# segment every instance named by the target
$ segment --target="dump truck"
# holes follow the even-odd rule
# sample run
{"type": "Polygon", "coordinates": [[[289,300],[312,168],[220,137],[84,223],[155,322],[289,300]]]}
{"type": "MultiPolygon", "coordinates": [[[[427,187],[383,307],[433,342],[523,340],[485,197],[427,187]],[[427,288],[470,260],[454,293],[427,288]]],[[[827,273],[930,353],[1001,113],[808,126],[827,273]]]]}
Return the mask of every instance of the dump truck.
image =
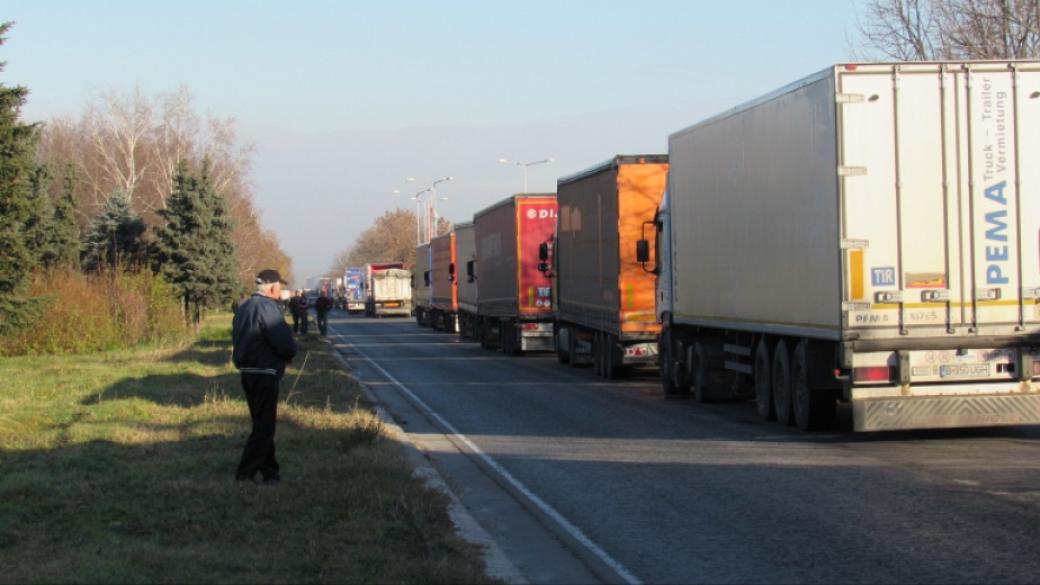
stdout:
{"type": "Polygon", "coordinates": [[[360,267],[349,267],[345,269],[343,278],[344,286],[344,307],[350,314],[357,314],[365,311],[365,293],[364,289],[365,273],[365,269],[360,267]]]}
{"type": "Polygon", "coordinates": [[[540,268],[540,246],[552,240],[557,214],[556,194],[516,194],[474,215],[477,264],[479,268],[479,286],[477,290],[477,337],[484,348],[501,348],[505,353],[514,354],[526,351],[553,351],[553,324],[552,281],[540,268]]]}
{"type": "Polygon", "coordinates": [[[433,238],[430,243],[431,271],[430,281],[431,293],[430,325],[435,329],[454,333],[458,331],[458,281],[456,271],[456,242],[454,232],[433,238]]]}
{"type": "Polygon", "coordinates": [[[366,265],[365,291],[366,297],[365,309],[366,315],[372,317],[395,316],[410,316],[412,308],[411,272],[403,268],[403,263],[371,263],[366,265]]]}
{"type": "Polygon", "coordinates": [[[412,283],[414,315],[417,323],[421,326],[429,326],[429,314],[432,307],[431,286],[431,267],[432,263],[430,243],[418,245],[415,254],[415,267],[413,271],[412,283]]]}
{"type": "Polygon", "coordinates": [[[636,243],[644,238],[647,228],[654,229],[654,220],[665,190],[668,168],[667,155],[619,155],[604,163],[558,181],[557,198],[559,207],[556,236],[551,246],[546,243],[540,254],[553,277],[556,317],[554,332],[556,352],[560,362],[575,365],[591,361],[597,374],[612,380],[632,365],[656,366],[658,358],[657,338],[660,331],[655,312],[655,274],[637,261],[636,243]]]}
{"type": "Polygon", "coordinates": [[[455,224],[454,230],[456,246],[458,299],[458,317],[460,334],[471,339],[476,339],[477,308],[477,291],[475,227],[472,222],[455,224]]]}
{"type": "MultiPolygon", "coordinates": [[[[830,426],[838,400],[850,403],[855,431],[1033,424],[1040,422],[1040,163],[1040,62],[1034,61],[840,64],[669,136],[669,188],[657,220],[658,303],[662,384],[666,393],[753,395],[760,416],[804,429],[830,426]]],[[[637,244],[637,255],[651,265],[648,238],[637,244]]]]}

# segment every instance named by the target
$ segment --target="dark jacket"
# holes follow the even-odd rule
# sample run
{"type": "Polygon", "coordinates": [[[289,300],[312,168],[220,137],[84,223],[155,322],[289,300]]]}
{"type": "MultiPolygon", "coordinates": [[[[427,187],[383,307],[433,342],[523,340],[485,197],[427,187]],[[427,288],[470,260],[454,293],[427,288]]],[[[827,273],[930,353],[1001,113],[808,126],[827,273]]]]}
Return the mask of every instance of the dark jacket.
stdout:
{"type": "Polygon", "coordinates": [[[309,308],[309,302],[306,296],[301,295],[290,299],[290,307],[294,314],[301,316],[306,314],[309,308]]]}
{"type": "Polygon", "coordinates": [[[290,327],[285,321],[276,301],[259,294],[254,294],[239,306],[233,320],[233,364],[244,373],[275,375],[281,377],[284,373],[286,363],[294,357],[297,351],[297,346],[290,327]]]}
{"type": "Polygon", "coordinates": [[[316,300],[315,307],[317,313],[322,314],[328,313],[333,307],[333,300],[329,297],[320,297],[316,300]]]}

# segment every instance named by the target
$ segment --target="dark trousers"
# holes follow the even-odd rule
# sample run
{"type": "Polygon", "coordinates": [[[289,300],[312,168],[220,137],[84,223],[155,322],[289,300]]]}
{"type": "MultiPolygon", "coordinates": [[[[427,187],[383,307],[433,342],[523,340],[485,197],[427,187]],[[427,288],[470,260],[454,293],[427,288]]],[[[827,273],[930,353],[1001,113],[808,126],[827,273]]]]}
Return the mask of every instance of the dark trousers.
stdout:
{"type": "Polygon", "coordinates": [[[303,334],[307,334],[309,327],[309,316],[308,312],[303,312],[297,315],[294,315],[294,331],[296,331],[297,319],[298,321],[299,328],[297,332],[303,334]]]}
{"type": "Polygon", "coordinates": [[[317,312],[316,321],[321,334],[323,336],[327,334],[327,328],[328,324],[327,317],[327,312],[317,312]]]}
{"type": "Polygon", "coordinates": [[[275,457],[275,446],[274,442],[279,388],[279,380],[277,376],[258,374],[242,374],[242,383],[246,396],[252,421],[252,431],[245,445],[235,478],[243,480],[252,479],[258,471],[264,479],[279,478],[279,465],[275,457]]]}
{"type": "Polygon", "coordinates": [[[291,314],[293,325],[293,329],[294,333],[299,333],[300,322],[300,318],[299,313],[294,310],[290,312],[291,314]]]}

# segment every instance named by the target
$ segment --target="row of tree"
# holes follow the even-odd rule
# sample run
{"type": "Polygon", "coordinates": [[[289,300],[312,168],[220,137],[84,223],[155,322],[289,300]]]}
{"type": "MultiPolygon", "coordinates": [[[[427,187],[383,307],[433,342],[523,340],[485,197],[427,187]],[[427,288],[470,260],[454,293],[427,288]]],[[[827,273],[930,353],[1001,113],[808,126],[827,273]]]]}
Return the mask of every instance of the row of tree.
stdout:
{"type": "MultiPolygon", "coordinates": [[[[93,273],[124,269],[153,271],[179,290],[185,315],[197,321],[204,307],[223,304],[250,285],[257,270],[273,266],[284,275],[291,274],[290,262],[273,235],[260,225],[248,185],[248,148],[239,147],[231,121],[211,119],[204,125],[191,106],[191,96],[184,90],[149,99],[136,92],[126,96],[107,94],[90,105],[78,120],[60,119],[33,124],[20,120],[28,89],[0,85],[0,336],[32,323],[41,303],[28,292],[33,272],[52,269],[81,270],[93,273]]],[[[0,24],[1,46],[12,23],[0,24]]]]}

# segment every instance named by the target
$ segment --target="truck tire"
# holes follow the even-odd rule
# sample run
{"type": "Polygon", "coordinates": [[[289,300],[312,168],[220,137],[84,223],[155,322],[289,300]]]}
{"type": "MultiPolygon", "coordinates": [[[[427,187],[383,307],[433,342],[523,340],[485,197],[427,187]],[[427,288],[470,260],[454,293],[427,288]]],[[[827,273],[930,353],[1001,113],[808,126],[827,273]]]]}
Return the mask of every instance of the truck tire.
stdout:
{"type": "Polygon", "coordinates": [[[577,352],[577,332],[571,328],[567,337],[567,350],[571,367],[580,367],[581,365],[577,352]]]}
{"type": "Polygon", "coordinates": [[[689,360],[691,369],[692,383],[696,401],[702,403],[725,399],[733,399],[734,376],[725,367],[725,356],[720,342],[698,341],[688,350],[692,353],[689,360]]]}
{"type": "Polygon", "coordinates": [[[482,349],[489,350],[493,348],[490,342],[490,325],[486,319],[480,318],[477,322],[478,340],[482,349]]]}
{"type": "Polygon", "coordinates": [[[603,344],[603,357],[604,361],[603,365],[604,373],[604,377],[610,380],[615,380],[621,377],[622,369],[622,365],[616,340],[612,334],[603,334],[602,338],[603,344]]]}
{"type": "Polygon", "coordinates": [[[777,421],[783,424],[792,424],[791,370],[789,353],[785,342],[781,340],[776,343],[772,363],[772,386],[774,407],[777,421]]]}
{"type": "Polygon", "coordinates": [[[832,427],[836,414],[836,399],[832,390],[813,390],[809,384],[809,365],[807,342],[803,340],[797,346],[792,357],[791,369],[792,415],[796,426],[803,431],[823,429],[832,427]]]}
{"type": "Polygon", "coordinates": [[[499,320],[499,326],[502,351],[507,355],[519,355],[521,351],[520,341],[517,337],[518,329],[512,321],[508,320],[499,320]]]}
{"type": "Polygon", "coordinates": [[[679,371],[682,367],[673,357],[674,348],[672,342],[672,331],[666,327],[659,338],[659,369],[663,392],[666,398],[681,396],[689,393],[689,386],[683,384],[685,376],[679,371]]]}
{"type": "Polygon", "coordinates": [[[757,414],[761,420],[766,421],[776,420],[772,391],[772,376],[769,346],[764,336],[758,343],[755,353],[753,365],[753,379],[757,414]]]}
{"type": "Polygon", "coordinates": [[[570,337],[568,328],[562,326],[557,329],[554,335],[554,342],[558,363],[563,364],[569,363],[570,357],[566,347],[567,339],[570,337]]]}
{"type": "Polygon", "coordinates": [[[612,379],[610,371],[611,367],[610,358],[610,342],[608,334],[601,332],[595,332],[593,339],[593,352],[595,369],[597,376],[608,379],[612,379]]]}

